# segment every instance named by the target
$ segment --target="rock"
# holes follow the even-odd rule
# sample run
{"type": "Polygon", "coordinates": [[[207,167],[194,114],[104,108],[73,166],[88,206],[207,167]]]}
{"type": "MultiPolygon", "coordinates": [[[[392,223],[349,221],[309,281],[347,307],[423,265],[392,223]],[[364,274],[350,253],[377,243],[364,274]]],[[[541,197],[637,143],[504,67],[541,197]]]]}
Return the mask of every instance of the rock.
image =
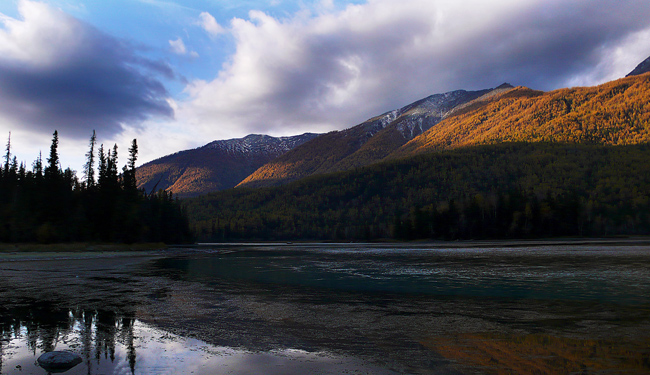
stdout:
{"type": "Polygon", "coordinates": [[[63,372],[68,370],[75,366],[83,361],[81,357],[77,354],[71,352],[61,351],[53,351],[42,354],[37,360],[38,363],[41,367],[50,372],[63,372]]]}

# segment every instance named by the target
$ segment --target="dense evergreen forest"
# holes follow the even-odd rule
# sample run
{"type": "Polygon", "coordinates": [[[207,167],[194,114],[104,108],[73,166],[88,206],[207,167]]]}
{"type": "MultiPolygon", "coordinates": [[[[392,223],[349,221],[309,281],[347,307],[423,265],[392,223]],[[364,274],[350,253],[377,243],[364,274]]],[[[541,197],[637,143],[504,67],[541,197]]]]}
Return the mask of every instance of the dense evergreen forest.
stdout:
{"type": "Polygon", "coordinates": [[[105,150],[102,144],[97,151],[95,132],[90,139],[82,180],[78,179],[75,172],[69,169],[61,170],[58,153],[58,133],[54,131],[49,157],[44,163],[40,155],[30,169],[12,156],[11,137],[7,143],[4,164],[0,170],[0,242],[37,242],[44,243],[90,241],[129,243],[138,242],[154,242],[179,243],[191,240],[187,219],[179,205],[170,194],[163,191],[148,194],[136,188],[135,167],[138,150],[136,139],[129,149],[129,158],[121,173],[118,169],[118,149],[116,144],[111,150],[105,150]],[[98,165],[95,172],[95,161],[98,165]]]}
{"type": "Polygon", "coordinates": [[[401,160],[386,162],[347,172],[309,177],[280,187],[251,189],[239,188],[211,194],[185,202],[191,227],[201,241],[262,240],[368,240],[394,238],[399,239],[446,239],[521,238],[567,236],[596,236],[650,234],[650,148],[648,144],[621,146],[545,143],[504,143],[496,145],[484,145],[421,155],[401,160]]]}

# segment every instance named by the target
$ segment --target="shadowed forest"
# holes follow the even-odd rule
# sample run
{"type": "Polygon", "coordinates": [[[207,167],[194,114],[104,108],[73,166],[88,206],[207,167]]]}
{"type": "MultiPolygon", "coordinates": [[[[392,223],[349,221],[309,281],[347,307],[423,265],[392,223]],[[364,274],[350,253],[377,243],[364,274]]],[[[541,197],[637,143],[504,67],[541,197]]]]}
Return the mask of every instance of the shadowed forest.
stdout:
{"type": "Polygon", "coordinates": [[[93,241],[124,243],[149,242],[182,243],[191,240],[187,221],[178,203],[170,193],[162,191],[148,193],[136,188],[135,167],[138,150],[136,139],[130,144],[128,160],[120,172],[118,168],[118,146],[105,150],[102,144],[96,150],[96,137],[93,131],[81,181],[71,169],[61,170],[58,152],[58,134],[55,130],[48,158],[44,162],[40,154],[29,170],[24,162],[19,164],[11,149],[11,137],[7,142],[4,164],[0,171],[0,242],[34,242],[47,243],[93,241]]]}
{"type": "Polygon", "coordinates": [[[314,239],[319,240],[432,239],[494,239],[580,236],[642,235],[650,233],[650,151],[649,145],[614,146],[545,143],[505,143],[452,150],[378,164],[353,171],[309,177],[280,187],[251,189],[240,188],[211,194],[185,202],[192,227],[201,241],[314,239]]]}

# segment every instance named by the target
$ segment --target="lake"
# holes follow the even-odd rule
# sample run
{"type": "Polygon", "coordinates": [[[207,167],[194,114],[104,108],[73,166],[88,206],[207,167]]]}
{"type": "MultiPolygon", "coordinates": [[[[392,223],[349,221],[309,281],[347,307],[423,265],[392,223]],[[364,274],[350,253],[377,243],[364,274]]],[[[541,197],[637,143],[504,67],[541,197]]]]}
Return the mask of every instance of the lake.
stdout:
{"type": "Polygon", "coordinates": [[[70,350],[82,355],[84,361],[66,374],[260,374],[341,374],[442,374],[563,373],[650,374],[650,246],[641,245],[558,245],[471,247],[418,244],[414,245],[340,244],[260,244],[256,245],[217,245],[124,256],[117,254],[57,255],[4,258],[0,263],[0,374],[46,373],[34,363],[41,353],[52,350],[70,350]]]}

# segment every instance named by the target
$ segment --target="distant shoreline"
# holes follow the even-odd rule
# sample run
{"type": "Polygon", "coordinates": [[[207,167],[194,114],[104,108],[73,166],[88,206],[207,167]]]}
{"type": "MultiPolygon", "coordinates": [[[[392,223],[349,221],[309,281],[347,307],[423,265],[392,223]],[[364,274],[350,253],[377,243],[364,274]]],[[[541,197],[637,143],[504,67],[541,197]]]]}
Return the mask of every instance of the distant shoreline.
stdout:
{"type": "Polygon", "coordinates": [[[570,238],[515,240],[438,241],[388,242],[327,242],[309,241],[287,242],[283,241],[271,242],[202,243],[178,245],[167,245],[159,243],[131,244],[97,244],[83,243],[61,244],[0,244],[0,262],[9,261],[48,260],[72,260],[123,257],[157,257],[209,249],[239,248],[243,249],[251,247],[261,248],[290,247],[328,246],[398,247],[409,248],[434,249],[489,248],[514,248],[518,247],[555,246],[650,246],[650,237],[630,237],[628,238],[570,238]]]}
{"type": "Polygon", "coordinates": [[[478,240],[438,241],[377,241],[363,242],[359,241],[347,242],[317,241],[262,241],[240,242],[206,243],[199,243],[188,245],[174,245],[173,248],[197,248],[226,247],[273,246],[348,245],[389,246],[412,247],[453,248],[509,247],[555,246],[570,245],[600,245],[623,246],[646,245],[650,246],[650,236],[636,236],[632,237],[590,238],[564,238],[530,239],[512,239],[478,240]]]}
{"type": "Polygon", "coordinates": [[[57,243],[49,244],[27,243],[0,243],[0,253],[13,252],[103,252],[110,251],[114,252],[125,251],[141,251],[162,250],[168,247],[165,243],[141,243],[129,244],[107,243],[74,242],[72,243],[57,243]]]}

